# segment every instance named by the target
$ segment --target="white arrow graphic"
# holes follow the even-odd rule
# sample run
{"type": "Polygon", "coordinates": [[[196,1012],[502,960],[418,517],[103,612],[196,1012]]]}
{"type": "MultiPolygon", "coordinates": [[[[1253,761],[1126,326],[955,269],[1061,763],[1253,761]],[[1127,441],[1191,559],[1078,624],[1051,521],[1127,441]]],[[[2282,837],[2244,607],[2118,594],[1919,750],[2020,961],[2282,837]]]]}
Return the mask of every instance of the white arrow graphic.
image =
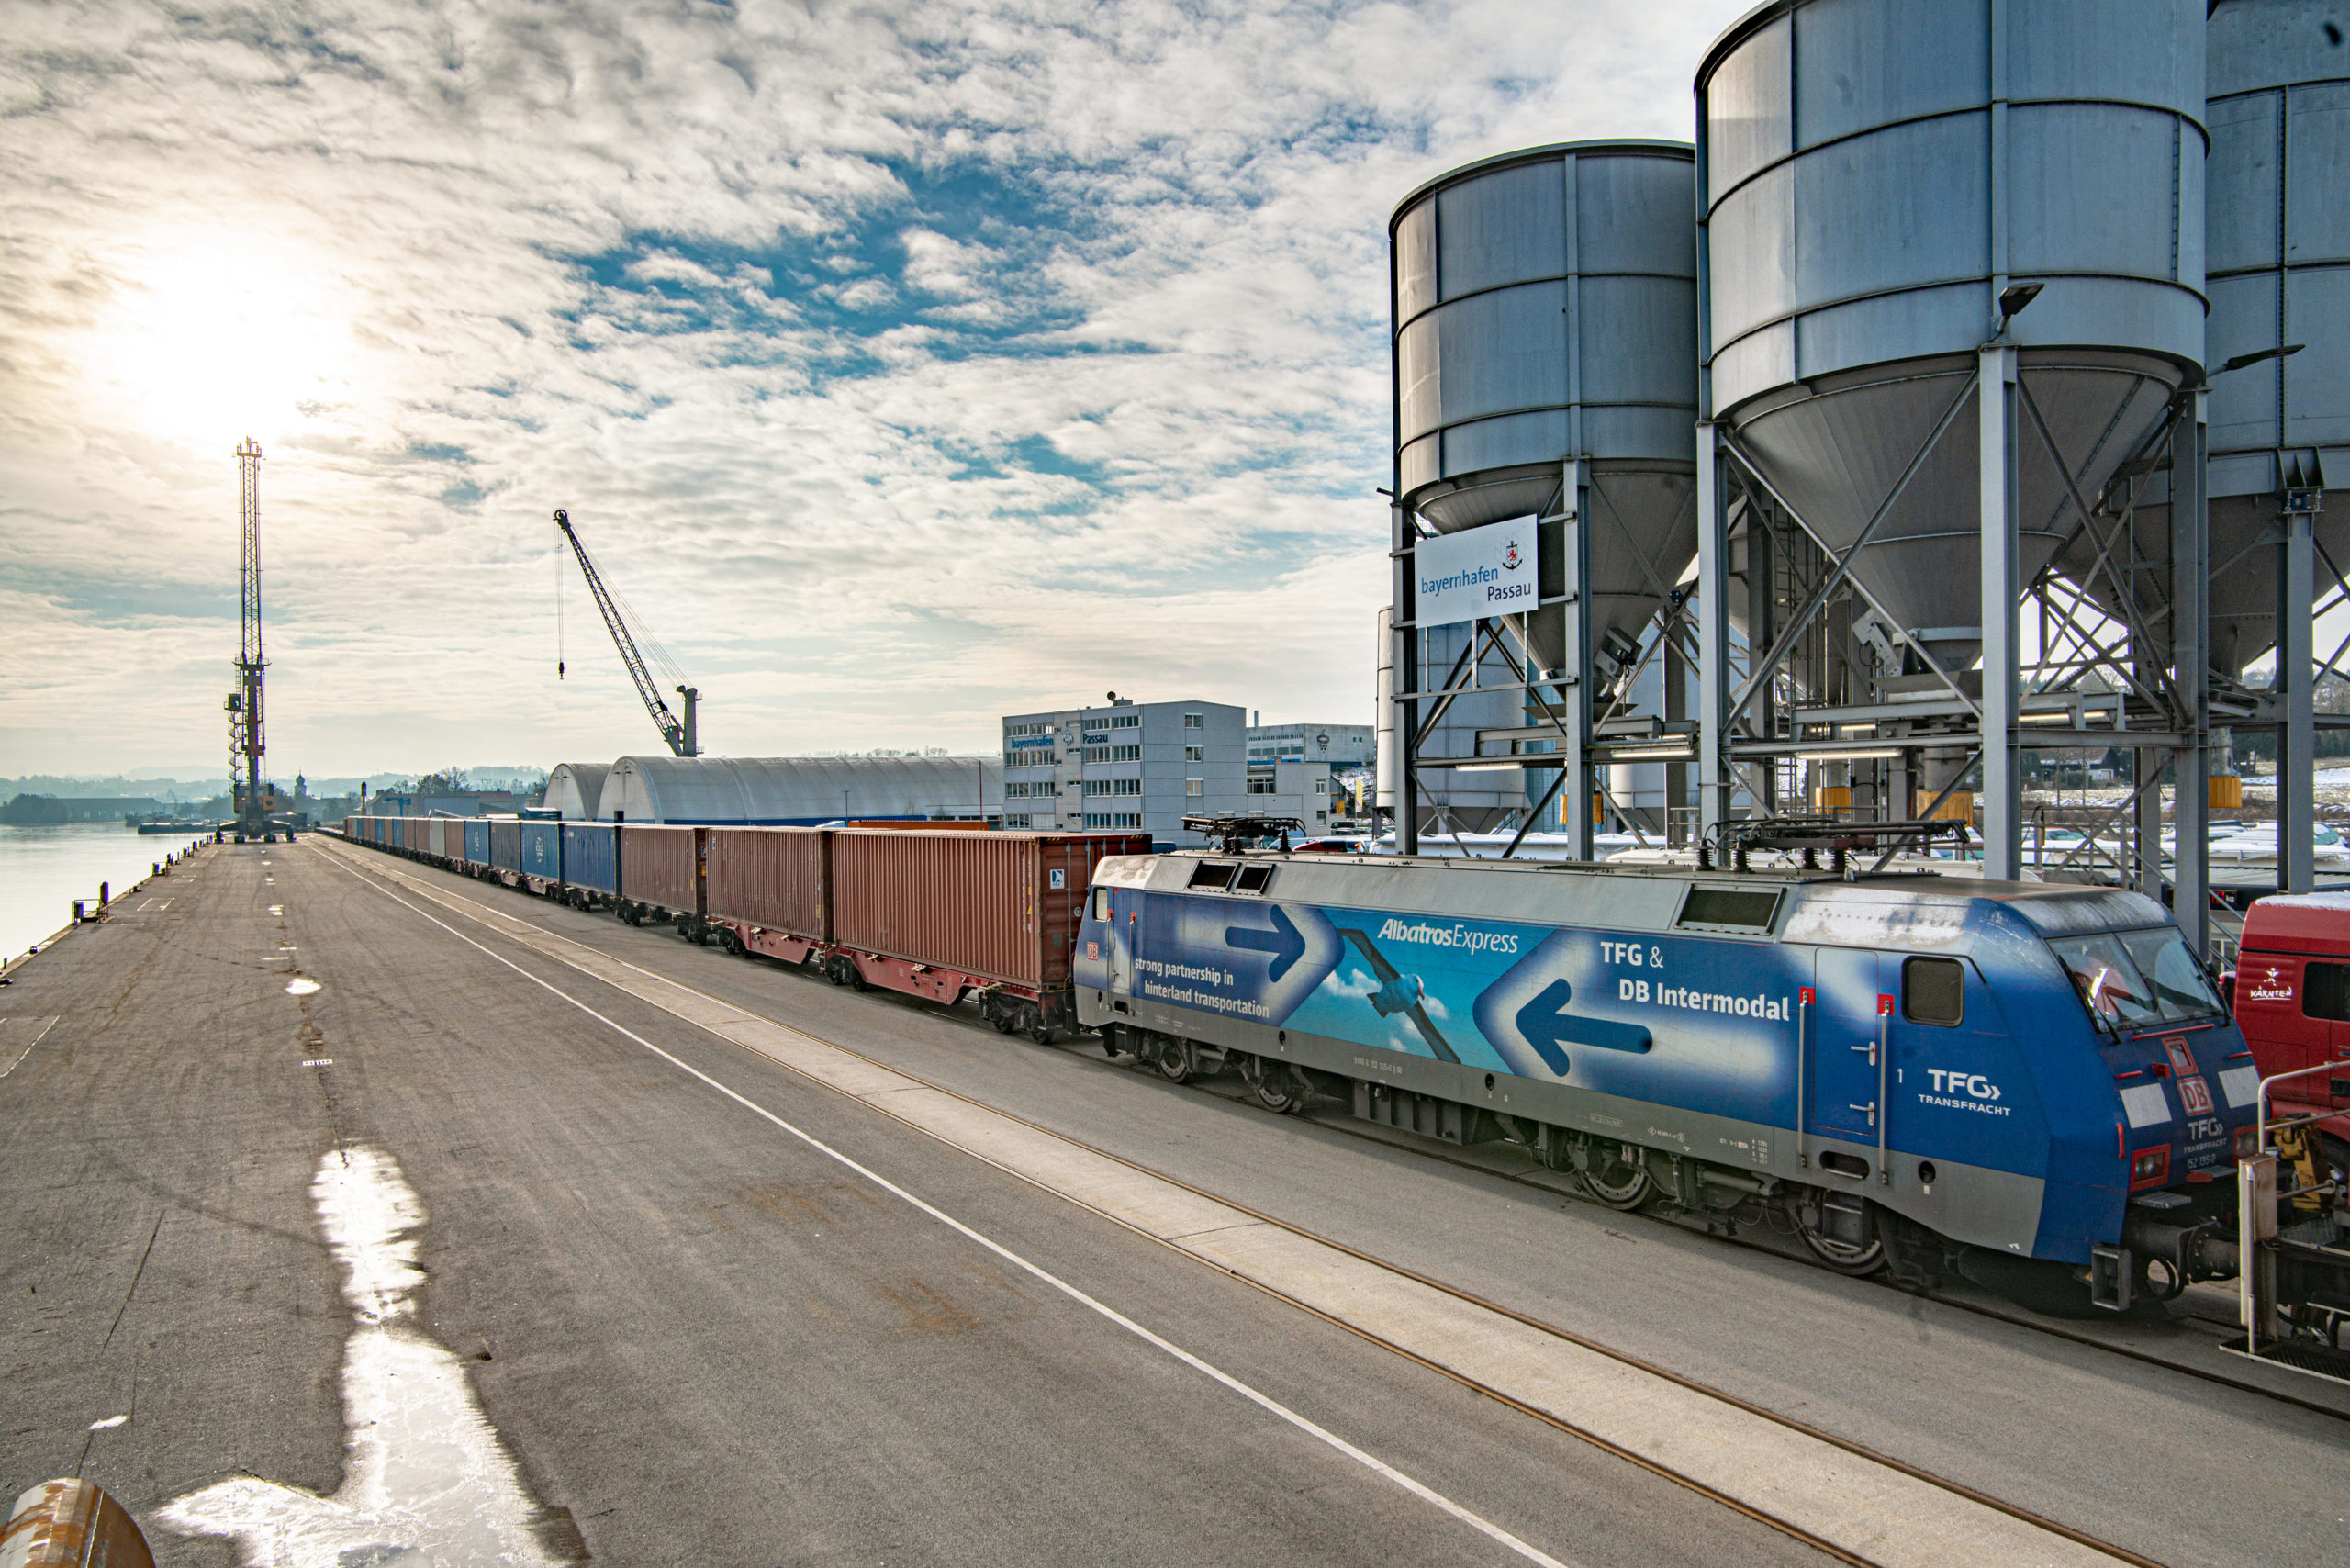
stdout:
{"type": "Polygon", "coordinates": [[[356,1320],[345,1350],[342,1383],[348,1444],[344,1484],[328,1498],[252,1476],[224,1481],[174,1500],[156,1514],[160,1521],[183,1533],[231,1537],[252,1568],[377,1568],[472,1564],[554,1565],[530,1528],[535,1510],[496,1430],[482,1415],[462,1363],[447,1350],[405,1321],[412,1316],[411,1293],[426,1277],[415,1261],[425,1210],[393,1159],[375,1148],[360,1148],[327,1155],[310,1189],[324,1234],[345,1273],[343,1292],[356,1320]]]}

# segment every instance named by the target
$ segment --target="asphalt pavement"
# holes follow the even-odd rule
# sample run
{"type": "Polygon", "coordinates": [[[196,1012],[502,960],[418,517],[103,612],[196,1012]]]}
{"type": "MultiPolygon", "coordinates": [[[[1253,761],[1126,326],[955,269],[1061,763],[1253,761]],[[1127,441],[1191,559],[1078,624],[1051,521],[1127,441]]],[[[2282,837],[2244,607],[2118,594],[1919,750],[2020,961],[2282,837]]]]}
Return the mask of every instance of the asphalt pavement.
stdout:
{"type": "MultiPolygon", "coordinates": [[[[1520,1562],[1538,1553],[1579,1565],[1817,1560],[1791,1538],[1031,1185],[787,1069],[476,928],[463,939],[312,844],[213,847],[17,970],[0,1002],[0,1488],[77,1473],[106,1484],[146,1522],[162,1562],[234,1562],[229,1544],[161,1523],[173,1502],[239,1477],[348,1506],[360,1453],[398,1439],[389,1419],[351,1428],[364,1313],[352,1310],[353,1251],[330,1249],[315,1185],[325,1164],[380,1154],[421,1203],[412,1231],[416,1341],[454,1357],[526,1499],[541,1555],[631,1563],[1520,1562]]],[[[1109,1121],[1168,1165],[1201,1161],[1252,1190],[1294,1159],[1303,1211],[1348,1159],[1366,1183],[1425,1185],[1516,1237],[1504,1252],[1580,1239],[1583,1219],[1374,1148],[1294,1127],[934,1015],[451,878],[452,885],[655,963],[707,975],[814,1031],[966,1074],[1007,1065],[1013,1099],[1058,1074],[1069,1119],[1109,1121]]],[[[1427,1200],[1382,1246],[1414,1251],[1427,1200]]],[[[422,1562],[386,1546],[326,1562],[422,1562]]],[[[445,1502],[427,1487],[394,1502],[425,1513],[445,1502]]]]}

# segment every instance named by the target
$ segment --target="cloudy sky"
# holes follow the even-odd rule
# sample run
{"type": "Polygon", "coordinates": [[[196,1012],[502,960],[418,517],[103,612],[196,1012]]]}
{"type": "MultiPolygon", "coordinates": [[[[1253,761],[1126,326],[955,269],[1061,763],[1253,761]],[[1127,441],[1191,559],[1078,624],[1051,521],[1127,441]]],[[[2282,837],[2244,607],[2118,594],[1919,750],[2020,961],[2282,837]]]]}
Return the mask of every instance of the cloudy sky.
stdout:
{"type": "Polygon", "coordinates": [[[1416,182],[1463,161],[1528,144],[1600,135],[1688,137],[1695,60],[1745,0],[1086,3],[1076,0],[852,3],[7,4],[0,39],[0,776],[215,763],[237,636],[236,442],[262,442],[272,763],[277,775],[594,757],[657,748],[575,572],[561,589],[567,678],[559,683],[554,506],[566,507],[607,573],[705,695],[705,743],[727,755],[994,744],[998,714],[1121,691],[1236,701],[1275,720],[1368,721],[1386,524],[1385,216],[1416,182]]]}

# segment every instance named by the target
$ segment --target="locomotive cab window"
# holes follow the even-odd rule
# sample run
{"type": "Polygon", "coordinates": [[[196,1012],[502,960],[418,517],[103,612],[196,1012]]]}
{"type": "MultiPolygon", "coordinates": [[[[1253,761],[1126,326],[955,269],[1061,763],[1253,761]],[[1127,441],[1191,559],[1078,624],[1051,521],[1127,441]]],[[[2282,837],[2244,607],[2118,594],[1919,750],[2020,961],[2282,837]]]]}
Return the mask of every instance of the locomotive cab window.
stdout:
{"type": "Polygon", "coordinates": [[[1188,884],[1191,890],[1227,890],[1237,868],[1234,864],[1202,861],[1195,865],[1188,884]]]}
{"type": "Polygon", "coordinates": [[[1946,1027],[1960,1025],[1964,1020],[1964,966],[1955,959],[1912,957],[1904,961],[1902,972],[1903,1014],[1908,1021],[1946,1027]]]}
{"type": "Polygon", "coordinates": [[[1110,920],[1111,916],[1111,890],[1106,887],[1099,887],[1092,890],[1091,896],[1091,918],[1098,922],[1110,920]]]}
{"type": "Polygon", "coordinates": [[[1232,882],[1232,891],[1244,893],[1262,893],[1270,885],[1275,868],[1269,863],[1253,863],[1241,866],[1232,882]]]}
{"type": "Polygon", "coordinates": [[[1675,925],[1682,926],[1735,930],[1767,931],[1774,920],[1780,898],[1779,890],[1698,886],[1689,889],[1675,925]]]}
{"type": "Polygon", "coordinates": [[[2302,989],[2302,1010],[2305,1016],[2330,1021],[2350,1022],[2350,965],[2312,961],[2305,964],[2302,989]]]}

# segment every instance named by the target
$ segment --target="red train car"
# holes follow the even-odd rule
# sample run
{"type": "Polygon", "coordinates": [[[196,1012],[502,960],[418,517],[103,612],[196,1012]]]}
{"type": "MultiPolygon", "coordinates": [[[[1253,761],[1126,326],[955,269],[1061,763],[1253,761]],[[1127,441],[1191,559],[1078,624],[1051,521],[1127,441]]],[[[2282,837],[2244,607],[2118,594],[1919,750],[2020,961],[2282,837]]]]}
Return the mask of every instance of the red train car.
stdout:
{"type": "Polygon", "coordinates": [[[1076,1023],[1069,971],[1093,866],[1105,856],[1149,852],[1147,835],[842,829],[831,833],[832,976],[842,984],[878,985],[952,1004],[968,992],[977,992],[983,1014],[1002,1031],[1023,1029],[1040,1041],[1076,1023]]]}
{"type": "Polygon", "coordinates": [[[2290,1072],[2303,1075],[2277,1083],[2271,1091],[2271,1117],[2312,1114],[2337,1165],[2350,1164],[2350,891],[2261,898],[2248,909],[2232,987],[2233,1009],[2262,1079],[2290,1072]]]}
{"type": "Polygon", "coordinates": [[[682,935],[699,937],[705,911],[703,859],[706,837],[712,830],[701,827],[624,823],[620,829],[620,914],[636,924],[648,918],[677,924],[682,935]]]}
{"type": "Polygon", "coordinates": [[[714,827],[707,830],[705,916],[723,945],[734,951],[761,954],[792,963],[805,963],[832,942],[830,890],[831,833],[824,829],[800,827],[714,827]]]}

